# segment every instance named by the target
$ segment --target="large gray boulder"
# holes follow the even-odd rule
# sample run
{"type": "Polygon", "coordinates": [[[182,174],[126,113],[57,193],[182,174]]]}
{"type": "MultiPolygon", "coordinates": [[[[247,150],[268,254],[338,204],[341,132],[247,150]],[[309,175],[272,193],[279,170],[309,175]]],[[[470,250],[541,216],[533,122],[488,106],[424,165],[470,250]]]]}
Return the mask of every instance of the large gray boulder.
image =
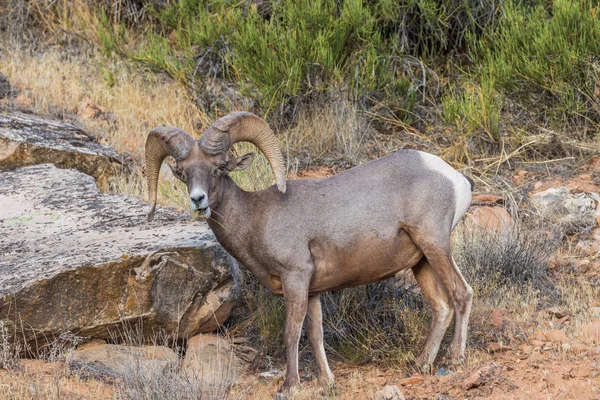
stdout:
{"type": "Polygon", "coordinates": [[[46,117],[39,116],[17,112],[5,113],[0,112],[0,171],[11,170],[26,166],[45,163],[52,163],[61,168],[71,168],[76,169],[94,177],[100,185],[104,185],[113,174],[122,172],[123,165],[117,152],[110,147],[98,143],[87,133],[74,125],[46,117]]]}
{"type": "Polygon", "coordinates": [[[30,344],[40,345],[65,332],[96,338],[108,338],[135,325],[148,337],[162,329],[181,338],[212,331],[227,318],[234,303],[232,270],[236,264],[217,242],[204,222],[191,222],[189,216],[164,209],[159,210],[154,221],[149,225],[144,218],[149,205],[134,197],[101,194],[92,177],[77,171],[57,168],[49,164],[43,164],[0,173],[0,320],[13,327],[30,344]]]}

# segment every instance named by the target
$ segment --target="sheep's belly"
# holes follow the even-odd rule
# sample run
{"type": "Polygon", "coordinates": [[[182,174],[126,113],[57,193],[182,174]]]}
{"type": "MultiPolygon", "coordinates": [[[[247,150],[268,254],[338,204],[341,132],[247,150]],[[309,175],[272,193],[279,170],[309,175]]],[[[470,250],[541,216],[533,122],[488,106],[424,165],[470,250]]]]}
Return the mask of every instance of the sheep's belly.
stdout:
{"type": "Polygon", "coordinates": [[[408,234],[403,231],[398,231],[387,236],[383,235],[360,237],[341,245],[331,240],[325,239],[316,239],[310,242],[310,249],[315,269],[310,287],[310,294],[317,293],[376,282],[389,277],[400,271],[415,266],[422,257],[422,253],[413,242],[408,234]]]}

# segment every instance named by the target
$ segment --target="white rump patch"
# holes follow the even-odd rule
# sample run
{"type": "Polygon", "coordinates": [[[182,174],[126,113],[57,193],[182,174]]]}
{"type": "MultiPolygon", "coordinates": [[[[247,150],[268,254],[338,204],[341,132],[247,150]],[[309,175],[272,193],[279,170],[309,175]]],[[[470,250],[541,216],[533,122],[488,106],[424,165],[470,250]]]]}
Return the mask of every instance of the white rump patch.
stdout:
{"type": "Polygon", "coordinates": [[[442,159],[440,157],[427,153],[418,151],[419,154],[424,164],[430,169],[439,172],[449,179],[453,186],[455,199],[455,204],[456,208],[452,226],[453,229],[466,212],[471,203],[472,196],[471,193],[471,186],[466,177],[457,171],[442,159]]]}

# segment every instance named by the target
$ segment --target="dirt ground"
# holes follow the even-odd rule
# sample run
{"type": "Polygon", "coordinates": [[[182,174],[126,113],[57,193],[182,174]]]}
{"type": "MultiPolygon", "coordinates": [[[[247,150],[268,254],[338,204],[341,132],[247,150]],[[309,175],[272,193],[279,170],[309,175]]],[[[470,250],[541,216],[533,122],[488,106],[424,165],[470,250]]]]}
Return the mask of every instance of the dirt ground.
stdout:
{"type": "MultiPolygon", "coordinates": [[[[600,399],[600,349],[596,349],[578,353],[560,350],[536,351],[527,356],[511,350],[489,356],[477,366],[470,368],[459,367],[446,376],[410,375],[401,370],[382,369],[334,364],[333,369],[337,381],[336,388],[326,394],[316,386],[316,380],[303,379],[303,388],[291,399],[374,399],[376,392],[387,385],[397,385],[407,399],[548,399],[570,399],[585,400],[600,399]],[[479,372],[477,380],[472,379],[479,372]],[[491,371],[485,376],[485,370],[491,371]]],[[[95,380],[63,375],[64,364],[60,362],[49,363],[35,360],[23,361],[23,369],[18,372],[0,371],[0,399],[45,399],[50,398],[95,400],[119,398],[113,385],[95,380]]],[[[256,373],[242,375],[229,395],[233,399],[272,399],[282,381],[282,377],[270,382],[261,381],[256,373]]]]}

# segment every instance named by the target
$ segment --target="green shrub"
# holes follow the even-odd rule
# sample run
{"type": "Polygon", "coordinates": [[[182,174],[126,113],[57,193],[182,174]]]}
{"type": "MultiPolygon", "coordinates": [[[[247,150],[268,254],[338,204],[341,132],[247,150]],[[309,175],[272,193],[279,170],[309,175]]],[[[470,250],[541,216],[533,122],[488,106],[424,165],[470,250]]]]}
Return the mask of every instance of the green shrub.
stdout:
{"type": "Polygon", "coordinates": [[[476,34],[496,19],[497,2],[489,0],[475,3],[453,0],[401,1],[381,0],[373,2],[354,0],[339,1],[329,0],[304,1],[284,0],[268,2],[265,10],[252,2],[181,0],[153,13],[161,26],[135,58],[170,74],[188,80],[220,76],[241,84],[248,94],[258,97],[262,106],[268,109],[333,87],[359,94],[374,94],[399,101],[403,106],[410,105],[411,92],[426,89],[410,81],[413,66],[398,61],[408,55],[428,58],[465,48],[466,34],[476,34]]]}
{"type": "Polygon", "coordinates": [[[580,116],[596,122],[600,121],[600,102],[594,92],[600,83],[600,23],[598,2],[593,0],[556,0],[549,4],[545,1],[536,1],[532,3],[509,0],[502,9],[502,17],[497,25],[489,27],[481,38],[473,41],[472,52],[477,61],[480,76],[494,76],[494,87],[504,89],[512,96],[535,108],[536,112],[545,111],[558,120],[580,116]]]}

